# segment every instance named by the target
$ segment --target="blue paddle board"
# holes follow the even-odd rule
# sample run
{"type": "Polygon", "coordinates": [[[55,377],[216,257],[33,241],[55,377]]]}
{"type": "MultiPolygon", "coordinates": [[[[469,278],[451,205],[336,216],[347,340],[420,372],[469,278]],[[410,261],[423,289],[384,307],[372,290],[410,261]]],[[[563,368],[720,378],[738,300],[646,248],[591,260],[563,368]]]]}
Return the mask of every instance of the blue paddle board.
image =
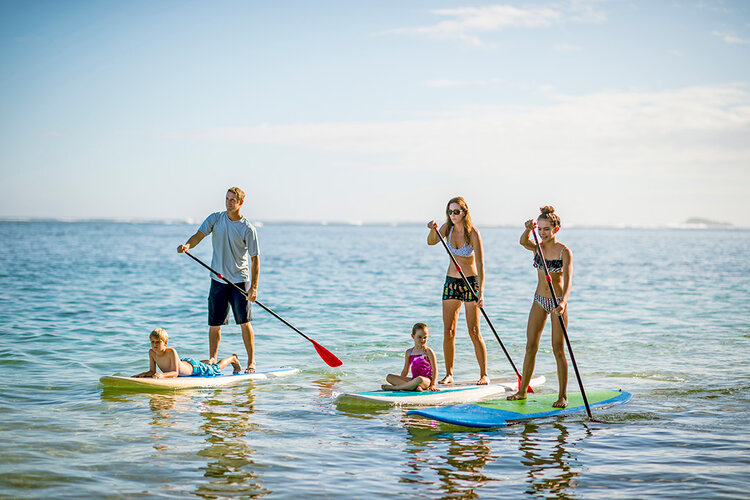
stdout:
{"type": "MultiPolygon", "coordinates": [[[[555,408],[551,405],[557,400],[557,394],[529,394],[526,400],[510,401],[502,399],[472,404],[465,404],[410,410],[406,415],[418,415],[449,424],[478,428],[500,427],[527,420],[552,417],[585,411],[585,406],[580,392],[568,394],[568,408],[555,408]]],[[[600,408],[625,403],[631,399],[631,394],[623,391],[612,391],[601,390],[586,392],[590,408],[600,408]]]]}

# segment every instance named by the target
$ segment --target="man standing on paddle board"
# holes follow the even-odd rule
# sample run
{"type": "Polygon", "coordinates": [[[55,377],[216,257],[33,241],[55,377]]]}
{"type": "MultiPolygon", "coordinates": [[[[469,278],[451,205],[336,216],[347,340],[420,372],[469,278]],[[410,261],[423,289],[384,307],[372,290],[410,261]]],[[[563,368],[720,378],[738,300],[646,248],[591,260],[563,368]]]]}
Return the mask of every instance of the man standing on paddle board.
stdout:
{"type": "Polygon", "coordinates": [[[254,346],[254,332],[250,323],[252,319],[250,302],[256,301],[259,274],[260,270],[259,249],[256,228],[239,212],[244,201],[245,194],[239,187],[231,187],[227,192],[225,200],[226,211],[213,213],[207,217],[198,230],[185,244],[177,247],[178,253],[182,253],[196,246],[207,235],[213,233],[212,239],[213,251],[211,267],[218,270],[224,277],[247,292],[246,298],[235,288],[212,274],[208,302],[209,340],[209,357],[211,363],[215,363],[218,357],[218,350],[221,339],[221,325],[228,324],[230,304],[236,323],[241,326],[243,340],[248,356],[246,373],[255,372],[254,346]],[[250,270],[248,266],[248,257],[250,257],[250,270]]]}

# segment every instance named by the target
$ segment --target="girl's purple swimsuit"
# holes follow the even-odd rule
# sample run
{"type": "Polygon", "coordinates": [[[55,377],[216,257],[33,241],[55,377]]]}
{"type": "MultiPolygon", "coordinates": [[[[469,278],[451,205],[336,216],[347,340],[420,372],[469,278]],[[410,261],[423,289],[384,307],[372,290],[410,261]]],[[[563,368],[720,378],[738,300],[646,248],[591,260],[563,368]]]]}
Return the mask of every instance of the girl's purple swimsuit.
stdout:
{"type": "Polygon", "coordinates": [[[432,368],[430,363],[426,356],[426,352],[417,355],[411,354],[410,350],[410,367],[413,379],[414,378],[421,376],[425,377],[431,380],[432,378],[432,368]]]}

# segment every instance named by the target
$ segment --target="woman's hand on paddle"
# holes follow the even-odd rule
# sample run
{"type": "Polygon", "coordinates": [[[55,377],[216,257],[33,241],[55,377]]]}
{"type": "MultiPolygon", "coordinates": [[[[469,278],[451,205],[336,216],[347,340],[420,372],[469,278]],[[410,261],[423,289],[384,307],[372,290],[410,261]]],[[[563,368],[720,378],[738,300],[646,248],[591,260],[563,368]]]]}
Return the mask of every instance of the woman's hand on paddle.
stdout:
{"type": "Polygon", "coordinates": [[[534,220],[532,219],[530,219],[525,222],[525,228],[530,231],[534,229],[536,226],[536,224],[534,220]]]}
{"type": "Polygon", "coordinates": [[[188,250],[189,250],[190,246],[186,244],[182,244],[177,247],[177,252],[179,253],[183,253],[188,250]]]}
{"type": "Polygon", "coordinates": [[[558,307],[553,310],[554,314],[558,315],[562,315],[565,311],[567,303],[563,300],[559,300],[561,301],[558,301],[558,307]]]}
{"type": "Polygon", "coordinates": [[[432,221],[428,222],[427,226],[429,229],[434,230],[436,229],[438,225],[436,221],[434,220],[430,220],[432,221]]]}

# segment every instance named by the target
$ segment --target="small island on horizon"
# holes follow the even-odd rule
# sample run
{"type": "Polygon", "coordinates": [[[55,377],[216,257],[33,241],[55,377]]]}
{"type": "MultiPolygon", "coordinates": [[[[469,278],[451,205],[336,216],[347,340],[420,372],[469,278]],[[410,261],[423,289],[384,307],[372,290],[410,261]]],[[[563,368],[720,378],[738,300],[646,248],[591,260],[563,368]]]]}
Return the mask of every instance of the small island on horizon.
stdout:
{"type": "Polygon", "coordinates": [[[691,217],[685,221],[685,224],[695,226],[702,226],[708,228],[724,228],[733,227],[733,224],[726,222],[716,221],[709,219],[698,217],[691,217]]]}

